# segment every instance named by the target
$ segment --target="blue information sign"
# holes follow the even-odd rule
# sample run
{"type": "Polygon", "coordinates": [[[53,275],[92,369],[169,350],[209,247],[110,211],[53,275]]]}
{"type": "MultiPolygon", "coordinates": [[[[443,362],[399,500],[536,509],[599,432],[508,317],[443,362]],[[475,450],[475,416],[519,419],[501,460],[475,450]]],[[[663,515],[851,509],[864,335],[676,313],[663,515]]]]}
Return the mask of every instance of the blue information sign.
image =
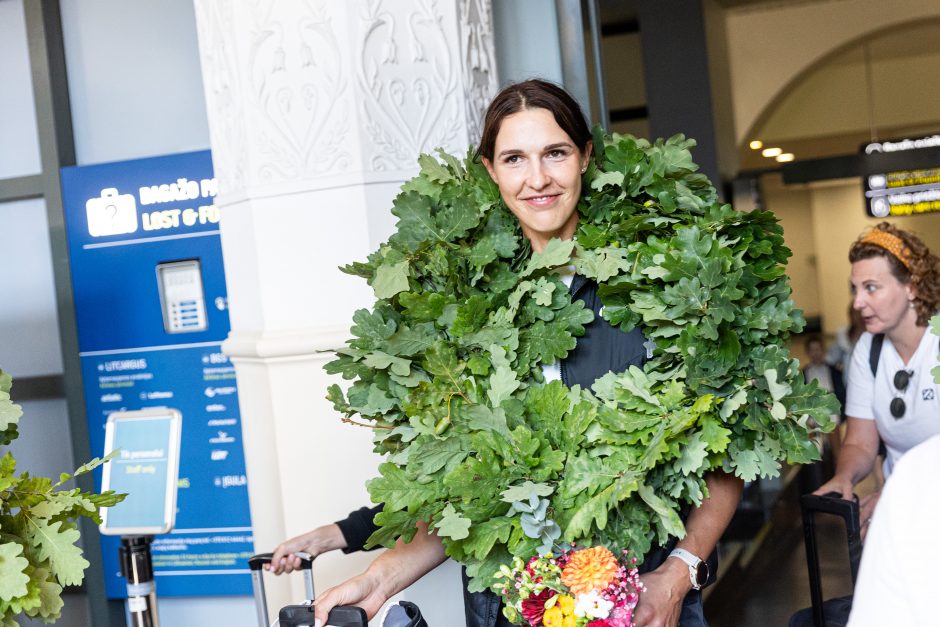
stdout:
{"type": "MultiPolygon", "coordinates": [[[[171,533],[157,537],[152,547],[155,573],[161,596],[250,594],[251,587],[247,561],[253,548],[234,369],[219,347],[230,329],[215,195],[216,187],[209,151],[62,169],[63,194],[84,389],[92,450],[96,456],[103,453],[106,420],[112,412],[172,405],[183,417],[176,527],[171,533]]],[[[107,591],[110,598],[123,598],[127,594],[117,561],[119,538],[107,537],[101,539],[107,591]]]]}

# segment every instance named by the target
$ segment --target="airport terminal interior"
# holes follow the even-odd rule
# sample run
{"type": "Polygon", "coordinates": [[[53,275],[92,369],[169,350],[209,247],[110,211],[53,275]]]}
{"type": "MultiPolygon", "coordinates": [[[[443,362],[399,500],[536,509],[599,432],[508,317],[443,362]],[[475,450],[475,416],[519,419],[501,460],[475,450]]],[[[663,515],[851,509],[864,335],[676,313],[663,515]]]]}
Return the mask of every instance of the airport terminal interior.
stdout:
{"type": "MultiPolygon", "coordinates": [[[[337,268],[366,260],[397,228],[391,201],[419,170],[419,154],[463,154],[479,140],[485,108],[503,85],[536,77],[561,85],[579,102],[591,124],[612,133],[652,139],[682,134],[697,141],[691,155],[723,200],[741,211],[769,210],[783,227],[791,298],[806,322],[787,342],[800,367],[813,364],[807,341],[818,337],[830,365],[842,374],[852,320],[849,249],[861,234],[883,221],[915,234],[933,251],[940,251],[940,7],[936,0],[209,0],[0,0],[0,375],[13,378],[10,398],[23,409],[14,438],[0,447],[33,477],[58,477],[113,449],[132,470],[129,484],[99,467],[78,480],[82,490],[99,491],[102,482],[155,495],[156,524],[123,520],[116,508],[100,527],[86,516],[78,527],[87,568],[61,582],[61,627],[138,625],[134,607],[158,608],[163,627],[255,627],[260,619],[247,558],[370,503],[365,484],[379,472],[371,434],[335,410],[327,387],[348,382],[324,366],[347,341],[356,310],[371,308],[381,289],[337,268]],[[157,594],[129,600],[121,537],[154,535],[149,551],[157,594]],[[160,433],[127,431],[142,417],[160,419],[160,433]]],[[[705,618],[712,627],[782,627],[812,602],[801,497],[831,478],[841,428],[816,440],[822,461],[789,465],[745,483],[740,503],[720,542],[717,580],[703,590],[705,618]]],[[[432,627],[464,625],[460,566],[449,560],[399,595],[418,604],[432,627]]],[[[852,594],[851,541],[842,518],[820,513],[814,520],[819,573],[825,599],[852,594]]],[[[364,570],[378,553],[332,551],[313,561],[313,582],[319,592],[364,570]]],[[[301,576],[264,577],[271,620],[279,607],[307,597],[301,576]]],[[[876,470],[855,487],[860,497],[880,491],[886,478],[876,470]]],[[[13,424],[3,393],[6,379],[0,376],[0,425],[13,424]]],[[[17,552],[0,543],[0,571],[6,573],[17,552]]],[[[26,594],[0,583],[0,601],[26,594]]],[[[43,624],[22,610],[19,625],[43,624]]]]}

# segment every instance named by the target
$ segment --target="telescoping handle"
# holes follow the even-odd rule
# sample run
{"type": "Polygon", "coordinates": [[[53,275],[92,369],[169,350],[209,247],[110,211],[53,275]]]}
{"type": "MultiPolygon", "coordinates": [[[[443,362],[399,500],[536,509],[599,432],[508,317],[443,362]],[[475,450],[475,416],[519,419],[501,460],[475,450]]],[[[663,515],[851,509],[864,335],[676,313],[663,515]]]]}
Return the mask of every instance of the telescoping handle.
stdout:
{"type": "Polygon", "coordinates": [[[831,492],[824,495],[807,494],[801,497],[801,505],[808,569],[809,573],[814,625],[818,627],[825,627],[820,570],[815,525],[815,514],[820,512],[838,516],[844,520],[847,534],[850,568],[853,588],[856,582],[862,549],[860,527],[858,498],[851,500],[842,499],[838,492],[831,492]]]}
{"type": "MultiPolygon", "coordinates": [[[[248,562],[251,573],[253,589],[258,620],[261,627],[269,627],[266,596],[263,577],[264,566],[272,562],[273,553],[262,553],[250,557],[248,562]]],[[[315,597],[312,572],[313,557],[305,553],[295,553],[301,560],[301,566],[304,576],[305,589],[308,599],[312,601],[315,597]]]]}

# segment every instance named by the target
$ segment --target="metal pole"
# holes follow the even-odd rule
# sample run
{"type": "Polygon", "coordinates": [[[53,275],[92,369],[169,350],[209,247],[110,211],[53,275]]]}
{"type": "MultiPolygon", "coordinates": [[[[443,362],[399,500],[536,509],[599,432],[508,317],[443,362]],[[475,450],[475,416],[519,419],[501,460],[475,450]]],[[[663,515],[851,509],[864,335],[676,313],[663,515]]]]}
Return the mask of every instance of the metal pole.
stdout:
{"type": "Polygon", "coordinates": [[[594,60],[594,69],[596,89],[598,104],[598,121],[606,131],[610,131],[610,116],[603,68],[602,37],[599,14],[598,0],[587,0],[589,12],[589,22],[592,48],[594,60]]]}
{"type": "Polygon", "coordinates": [[[153,540],[153,536],[123,536],[119,555],[122,575],[127,579],[127,605],[130,616],[131,627],[159,627],[159,621],[157,608],[156,587],[154,579],[150,547],[153,540]]]}
{"type": "Polygon", "coordinates": [[[578,101],[587,117],[592,120],[590,92],[587,77],[587,68],[581,0],[555,0],[561,52],[563,87],[578,101]]]}

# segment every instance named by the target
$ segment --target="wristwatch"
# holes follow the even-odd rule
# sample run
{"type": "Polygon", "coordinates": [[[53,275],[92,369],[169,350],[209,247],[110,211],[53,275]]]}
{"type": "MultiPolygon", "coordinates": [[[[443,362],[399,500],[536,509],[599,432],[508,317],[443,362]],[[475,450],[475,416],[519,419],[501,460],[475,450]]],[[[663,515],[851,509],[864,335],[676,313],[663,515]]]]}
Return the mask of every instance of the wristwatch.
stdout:
{"type": "Polygon", "coordinates": [[[699,590],[704,586],[708,579],[710,574],[708,563],[690,552],[680,548],[676,548],[667,556],[678,558],[688,566],[691,584],[693,589],[699,590]]]}

